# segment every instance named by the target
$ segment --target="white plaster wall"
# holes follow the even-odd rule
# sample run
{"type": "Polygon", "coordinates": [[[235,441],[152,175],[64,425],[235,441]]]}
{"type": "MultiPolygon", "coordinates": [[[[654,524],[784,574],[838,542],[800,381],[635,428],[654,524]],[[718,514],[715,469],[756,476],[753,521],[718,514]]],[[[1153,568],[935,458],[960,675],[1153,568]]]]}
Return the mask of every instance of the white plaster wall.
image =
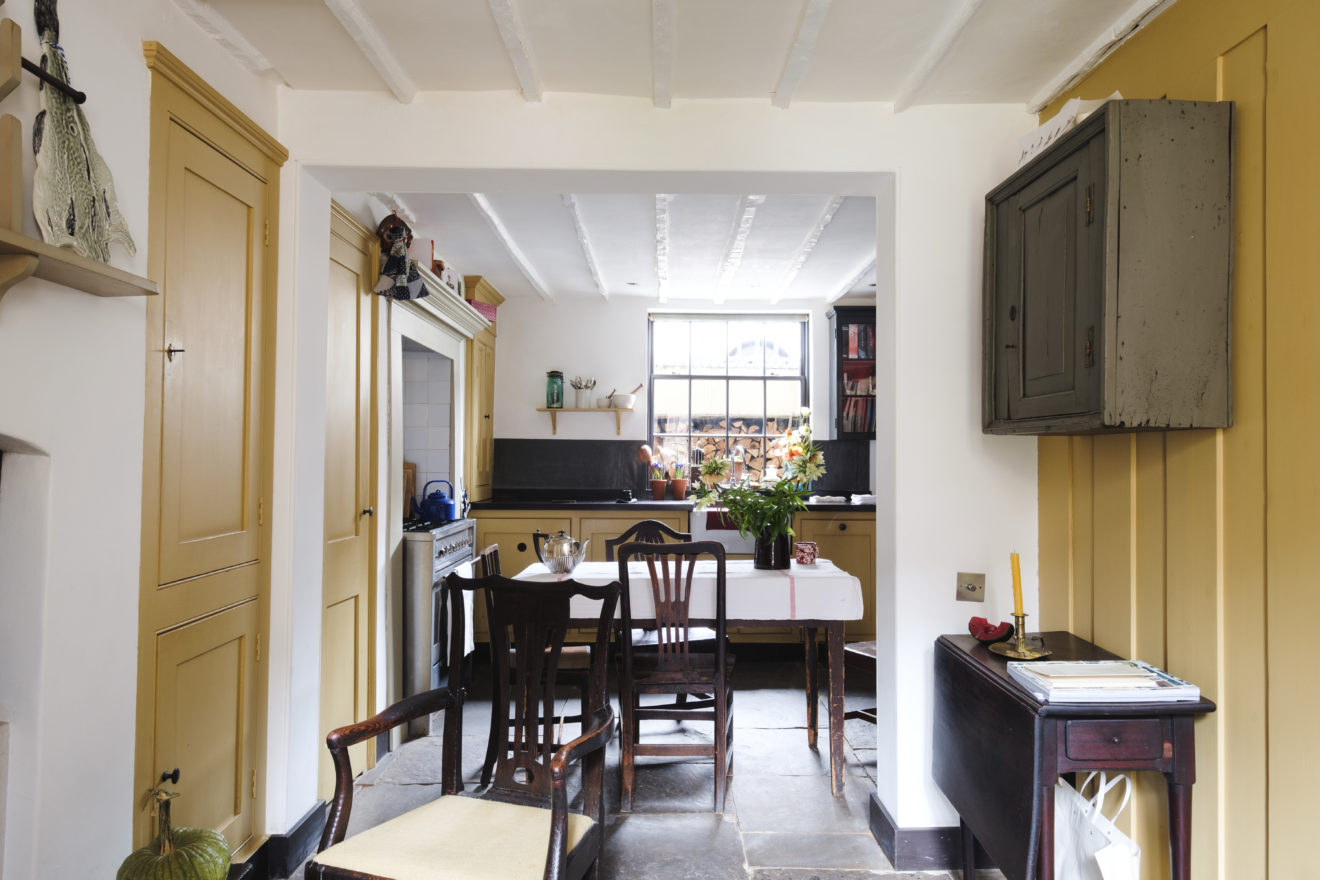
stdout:
{"type": "MultiPolygon", "coordinates": [[[[646,388],[639,390],[634,412],[622,414],[622,435],[617,435],[613,415],[564,413],[557,416],[558,431],[552,436],[548,414],[534,411],[545,404],[546,371],[560,368],[568,378],[577,375],[597,377],[596,396],[608,395],[612,388],[625,393],[647,379],[648,309],[661,308],[642,298],[620,298],[610,301],[548,303],[537,300],[519,300],[501,307],[498,319],[494,429],[496,437],[558,439],[645,439],[648,433],[646,388]]],[[[830,386],[828,306],[816,303],[761,305],[741,304],[720,309],[702,309],[724,313],[776,311],[809,314],[809,398],[815,413],[814,430],[821,440],[834,436],[828,415],[830,386]]],[[[572,390],[566,383],[566,393],[571,401],[572,390]]]]}
{"type": "MultiPolygon", "coordinates": [[[[104,299],[32,279],[15,286],[0,302],[0,431],[46,455],[48,506],[15,515],[36,518],[23,533],[50,537],[26,546],[21,578],[0,582],[0,616],[22,636],[0,641],[0,663],[8,671],[0,697],[10,722],[10,789],[3,855],[6,878],[111,876],[130,848],[135,799],[132,789],[140,538],[145,329],[143,299],[104,299]]],[[[100,151],[114,174],[120,206],[139,248],[136,257],[112,247],[112,264],[139,274],[146,272],[149,80],[140,42],[156,39],[204,76],[254,119],[275,131],[275,87],[243,72],[167,0],[61,0],[61,36],[74,84],[89,94],[85,109],[100,151]]],[[[26,144],[37,107],[35,80],[27,74],[0,109],[21,119],[26,144]]],[[[23,27],[23,55],[39,58],[29,2],[0,8],[23,27]]],[[[30,199],[32,163],[29,149],[23,149],[25,199],[30,199]]],[[[36,235],[35,222],[27,216],[25,232],[36,235]]]]}
{"type": "MultiPolygon", "coordinates": [[[[994,147],[1012,142],[1023,127],[1023,120],[970,109],[916,108],[909,110],[909,154],[900,160],[896,220],[897,255],[894,306],[894,562],[880,577],[878,615],[892,617],[892,631],[880,659],[881,675],[897,720],[891,725],[893,765],[881,758],[882,785],[896,785],[897,798],[882,789],[881,796],[901,828],[956,825],[956,816],[930,779],[933,641],[937,634],[964,632],[969,616],[1007,617],[1010,609],[1008,556],[1015,548],[1026,559],[1037,558],[1036,441],[1028,437],[991,437],[980,432],[981,336],[981,288],[984,194],[1014,169],[1010,152],[994,147]],[[987,601],[982,605],[954,601],[956,571],[987,572],[987,601]]],[[[1030,613],[1036,612],[1034,571],[1023,572],[1030,613]]]]}

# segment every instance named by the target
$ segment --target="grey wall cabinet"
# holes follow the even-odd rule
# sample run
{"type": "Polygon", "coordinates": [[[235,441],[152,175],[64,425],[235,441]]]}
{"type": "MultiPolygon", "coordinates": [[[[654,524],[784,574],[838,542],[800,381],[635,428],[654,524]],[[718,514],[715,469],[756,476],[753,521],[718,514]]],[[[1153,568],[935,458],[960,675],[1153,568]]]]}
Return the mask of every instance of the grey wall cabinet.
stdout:
{"type": "Polygon", "coordinates": [[[831,350],[831,384],[835,439],[874,439],[876,419],[875,407],[876,373],[875,306],[839,306],[829,311],[831,350]]]}
{"type": "Polygon", "coordinates": [[[984,288],[983,429],[990,434],[1055,434],[1227,426],[1231,423],[1229,317],[1232,235],[1230,102],[1110,101],[987,195],[984,288]]]}

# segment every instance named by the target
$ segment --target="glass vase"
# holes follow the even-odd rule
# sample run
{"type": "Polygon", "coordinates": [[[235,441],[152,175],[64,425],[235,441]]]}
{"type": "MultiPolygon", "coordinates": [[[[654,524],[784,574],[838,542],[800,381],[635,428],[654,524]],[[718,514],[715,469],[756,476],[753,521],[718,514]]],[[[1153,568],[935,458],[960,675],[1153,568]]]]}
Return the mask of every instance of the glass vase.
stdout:
{"type": "Polygon", "coordinates": [[[781,534],[772,538],[763,533],[755,540],[753,560],[753,567],[757,569],[770,570],[784,570],[790,568],[792,557],[790,538],[788,534],[781,534]]]}

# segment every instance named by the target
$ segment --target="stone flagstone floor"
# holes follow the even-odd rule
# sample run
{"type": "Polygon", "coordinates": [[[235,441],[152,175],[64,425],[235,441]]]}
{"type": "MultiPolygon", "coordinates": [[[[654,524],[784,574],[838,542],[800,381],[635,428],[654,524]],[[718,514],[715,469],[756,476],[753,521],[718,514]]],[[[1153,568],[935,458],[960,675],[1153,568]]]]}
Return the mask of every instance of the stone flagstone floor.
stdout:
{"type": "MultiPolygon", "coordinates": [[[[875,727],[861,720],[847,721],[847,786],[843,798],[830,795],[825,705],[822,693],[818,752],[807,747],[801,664],[782,661],[751,662],[740,657],[735,673],[733,772],[724,814],[713,813],[713,763],[706,759],[639,758],[633,813],[618,813],[618,736],[607,752],[606,787],[608,830],[600,873],[602,880],[856,880],[915,878],[958,880],[960,872],[895,872],[868,829],[868,800],[876,785],[875,727]]],[[[359,778],[349,833],[377,824],[440,795],[440,729],[437,716],[430,736],[406,744],[359,778]]],[[[489,721],[488,697],[483,703],[480,685],[488,670],[478,668],[464,719],[465,780],[477,779],[489,721]]],[[[672,739],[709,738],[711,725],[650,722],[643,726],[643,737],[672,739]]],[[[848,706],[874,704],[873,682],[855,675],[848,687],[848,706]]],[[[977,880],[1004,880],[998,871],[981,871],[977,880]]]]}

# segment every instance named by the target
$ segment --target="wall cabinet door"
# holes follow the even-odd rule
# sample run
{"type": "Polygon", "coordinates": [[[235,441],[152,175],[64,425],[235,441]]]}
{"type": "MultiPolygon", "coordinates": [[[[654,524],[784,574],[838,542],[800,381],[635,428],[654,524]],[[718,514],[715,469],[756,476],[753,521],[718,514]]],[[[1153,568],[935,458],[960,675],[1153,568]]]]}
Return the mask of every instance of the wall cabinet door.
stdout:
{"type": "Polygon", "coordinates": [[[818,546],[818,555],[858,578],[861,584],[865,612],[860,620],[848,622],[845,629],[847,641],[874,640],[876,627],[875,593],[876,589],[875,568],[875,526],[874,513],[829,513],[807,512],[798,514],[795,524],[796,540],[815,542],[818,546]]]}
{"type": "Polygon", "coordinates": [[[614,539],[636,523],[645,520],[656,520],[680,532],[688,532],[688,515],[686,511],[679,513],[672,513],[648,511],[638,511],[613,514],[605,512],[595,513],[589,516],[584,515],[577,520],[578,531],[570,533],[580,540],[589,540],[586,559],[590,561],[602,561],[606,560],[605,541],[614,539]]]}

